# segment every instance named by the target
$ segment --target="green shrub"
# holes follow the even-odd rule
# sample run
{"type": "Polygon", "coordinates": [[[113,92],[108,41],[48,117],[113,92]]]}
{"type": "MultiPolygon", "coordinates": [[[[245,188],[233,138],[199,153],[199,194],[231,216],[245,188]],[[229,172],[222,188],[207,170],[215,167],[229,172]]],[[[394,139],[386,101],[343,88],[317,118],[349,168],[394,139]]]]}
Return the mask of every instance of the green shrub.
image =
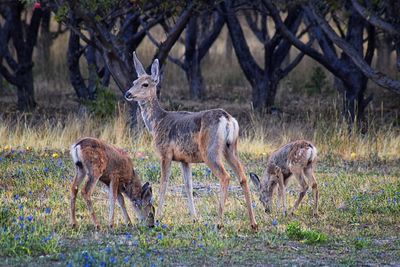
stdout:
{"type": "Polygon", "coordinates": [[[312,74],[310,78],[305,85],[306,90],[309,95],[313,95],[322,93],[323,88],[327,86],[327,80],[326,82],[327,77],[325,73],[321,67],[314,67],[313,70],[312,74]]]}
{"type": "Polygon", "coordinates": [[[97,90],[96,98],[95,100],[87,101],[86,105],[91,113],[96,116],[102,118],[109,118],[114,116],[116,112],[117,101],[117,97],[115,95],[112,91],[108,89],[103,87],[99,87],[97,90]]]}
{"type": "Polygon", "coordinates": [[[299,222],[295,221],[288,223],[288,225],[286,231],[287,236],[291,239],[299,240],[307,244],[311,244],[322,243],[326,242],[328,238],[327,238],[326,234],[320,232],[315,230],[303,230],[299,222]]]}

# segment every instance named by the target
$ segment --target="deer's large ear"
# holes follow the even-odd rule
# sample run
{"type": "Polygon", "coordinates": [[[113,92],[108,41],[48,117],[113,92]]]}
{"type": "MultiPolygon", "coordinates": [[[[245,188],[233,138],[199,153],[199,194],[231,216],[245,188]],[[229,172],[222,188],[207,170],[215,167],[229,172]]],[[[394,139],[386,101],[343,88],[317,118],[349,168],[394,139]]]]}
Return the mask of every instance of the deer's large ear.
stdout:
{"type": "Polygon", "coordinates": [[[155,59],[153,63],[152,62],[151,71],[151,77],[153,81],[157,84],[159,83],[159,63],[158,59],[155,59]]]}
{"type": "Polygon", "coordinates": [[[258,190],[262,189],[261,188],[261,184],[258,176],[254,173],[250,173],[250,178],[252,182],[253,182],[257,189],[258,190]]]}
{"type": "Polygon", "coordinates": [[[152,203],[153,200],[152,195],[152,190],[151,185],[147,182],[142,186],[141,199],[142,199],[142,203],[152,203]]]}
{"type": "Polygon", "coordinates": [[[138,77],[145,75],[146,73],[142,64],[137,57],[135,52],[133,52],[133,59],[136,72],[138,77]]]}

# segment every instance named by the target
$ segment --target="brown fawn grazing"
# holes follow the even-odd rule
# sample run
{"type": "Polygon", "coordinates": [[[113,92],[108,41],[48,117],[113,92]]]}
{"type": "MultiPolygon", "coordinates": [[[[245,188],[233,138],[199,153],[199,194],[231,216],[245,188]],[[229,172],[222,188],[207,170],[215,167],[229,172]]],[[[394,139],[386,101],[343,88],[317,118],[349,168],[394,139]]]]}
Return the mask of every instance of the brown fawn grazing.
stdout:
{"type": "Polygon", "coordinates": [[[156,58],[151,67],[151,75],[147,74],[134,52],[133,55],[134,63],[138,78],[133,82],[133,86],[126,92],[125,97],[128,101],[137,101],[140,107],[142,116],[147,129],[151,132],[156,149],[161,159],[161,179],[159,195],[159,204],[157,209],[156,218],[161,219],[163,212],[163,208],[167,185],[171,170],[171,161],[180,161],[190,213],[195,220],[197,215],[193,200],[192,176],[191,163],[205,163],[211,170],[214,175],[219,178],[221,187],[219,205],[219,226],[223,227],[223,219],[224,209],[230,177],[225,169],[222,161],[224,157],[238,177],[243,190],[252,229],[257,227],[251,204],[251,197],[246,177],[241,163],[238,158],[237,148],[239,129],[236,119],[222,109],[215,109],[198,112],[170,112],[163,109],[159,104],[156,93],[156,88],[159,81],[159,63],[156,58]]]}
{"type": "Polygon", "coordinates": [[[117,199],[122,211],[125,222],[130,225],[131,221],[126,209],[123,194],[127,196],[132,203],[135,212],[139,220],[150,227],[154,226],[154,215],[155,211],[152,202],[152,188],[148,182],[142,186],[140,179],[133,168],[133,164],[127,153],[122,150],[95,138],[82,138],[72,145],[70,152],[76,168],[76,174],[71,186],[71,215],[71,223],[74,228],[77,223],[75,213],[75,204],[79,186],[87,174],[88,177],[82,191],[82,195],[85,200],[93,222],[96,228],[99,229],[99,224],[93,209],[91,196],[98,181],[103,182],[109,188],[109,219],[110,227],[113,228],[114,224],[114,214],[115,200],[117,199]]]}
{"type": "Polygon", "coordinates": [[[286,191],[286,186],[292,174],[297,180],[300,185],[301,189],[299,196],[294,205],[290,213],[292,215],[298,207],[305,195],[309,187],[305,179],[305,175],[307,177],[312,188],[314,200],[313,216],[318,216],[318,203],[319,193],[314,171],[317,155],[316,147],[308,141],[303,140],[299,140],[286,144],[271,154],[261,182],[256,174],[250,172],[250,178],[256,186],[260,196],[260,200],[264,206],[266,212],[271,212],[273,192],[278,184],[278,203],[280,198],[283,203],[283,211],[285,215],[287,214],[286,191]]]}

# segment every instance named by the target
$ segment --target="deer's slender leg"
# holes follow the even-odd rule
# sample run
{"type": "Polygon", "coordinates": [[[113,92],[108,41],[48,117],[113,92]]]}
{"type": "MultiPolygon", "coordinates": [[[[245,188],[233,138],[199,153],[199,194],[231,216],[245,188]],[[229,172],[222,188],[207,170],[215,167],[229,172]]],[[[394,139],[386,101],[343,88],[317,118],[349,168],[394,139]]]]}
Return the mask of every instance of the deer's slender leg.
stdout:
{"type": "Polygon", "coordinates": [[[230,145],[230,147],[226,148],[225,155],[225,157],[228,163],[231,167],[237,176],[238,176],[240,184],[244,193],[246,203],[247,207],[248,215],[250,219],[251,227],[256,230],[257,226],[257,225],[254,214],[251,201],[251,195],[248,184],[247,179],[244,172],[243,167],[238,158],[237,153],[237,143],[235,142],[236,143],[230,145]]]}
{"type": "Polygon", "coordinates": [[[118,193],[117,197],[118,203],[122,211],[124,220],[127,225],[132,225],[131,221],[127,212],[125,203],[123,195],[119,192],[118,193]]]}
{"type": "Polygon", "coordinates": [[[163,157],[161,161],[161,180],[159,192],[159,202],[158,207],[156,213],[156,217],[159,221],[162,218],[163,214],[164,203],[167,186],[171,171],[171,159],[169,158],[163,157]]]}
{"type": "Polygon", "coordinates": [[[304,174],[302,169],[301,171],[297,172],[293,172],[294,175],[298,181],[301,189],[299,196],[294,205],[291,211],[291,215],[293,215],[300,203],[304,197],[308,189],[308,185],[304,178],[304,174]]]}
{"type": "Polygon", "coordinates": [[[313,216],[318,216],[318,210],[319,192],[318,187],[314,173],[314,171],[313,167],[309,168],[306,168],[305,170],[305,174],[308,178],[312,188],[313,194],[314,205],[313,212],[313,216]]]}
{"type": "Polygon", "coordinates": [[[193,196],[193,190],[192,173],[191,166],[189,163],[181,162],[181,167],[183,175],[185,188],[187,197],[188,199],[188,205],[190,213],[193,219],[196,220],[197,218],[197,214],[194,203],[193,196]]]}
{"type": "Polygon", "coordinates": [[[118,193],[118,182],[115,178],[117,177],[110,177],[109,194],[109,222],[110,228],[113,228],[114,226],[114,219],[115,203],[118,193]]]}
{"type": "Polygon", "coordinates": [[[90,170],[92,169],[88,170],[88,179],[85,184],[82,190],[82,195],[86,202],[92,221],[96,228],[97,229],[101,228],[97,220],[93,207],[91,196],[94,190],[98,180],[100,179],[100,172],[97,170],[90,170]]]}
{"type": "Polygon", "coordinates": [[[86,174],[86,172],[82,166],[76,166],[76,174],[70,189],[71,194],[70,203],[70,221],[73,228],[77,225],[76,216],[75,211],[76,213],[76,198],[78,191],[79,186],[82,182],[86,174]]]}
{"type": "Polygon", "coordinates": [[[278,199],[280,198],[282,202],[283,208],[283,213],[286,217],[287,213],[287,209],[286,192],[286,188],[283,175],[281,171],[278,171],[277,176],[278,174],[278,180],[279,188],[278,193],[279,191],[279,195],[278,199]]]}
{"type": "Polygon", "coordinates": [[[219,222],[218,227],[221,228],[223,227],[224,217],[224,208],[227,197],[227,192],[229,184],[230,178],[229,174],[228,174],[220,160],[216,161],[207,159],[205,162],[206,164],[211,170],[214,175],[219,178],[220,182],[221,189],[220,192],[220,198],[218,211],[219,215],[219,222]]]}

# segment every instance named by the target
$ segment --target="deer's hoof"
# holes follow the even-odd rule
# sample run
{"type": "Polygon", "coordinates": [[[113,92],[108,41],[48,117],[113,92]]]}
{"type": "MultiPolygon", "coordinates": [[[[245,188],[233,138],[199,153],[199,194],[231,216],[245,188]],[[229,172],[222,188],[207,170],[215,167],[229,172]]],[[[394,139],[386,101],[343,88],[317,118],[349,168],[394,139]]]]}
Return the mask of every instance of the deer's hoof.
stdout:
{"type": "Polygon", "coordinates": [[[217,223],[217,229],[222,230],[220,229],[224,228],[224,224],[223,223],[219,223],[218,225],[217,223]]]}
{"type": "Polygon", "coordinates": [[[71,223],[71,228],[76,229],[77,227],[77,223],[71,223]]]}
{"type": "Polygon", "coordinates": [[[251,223],[251,227],[254,231],[258,231],[258,224],[256,223],[252,224],[251,223]]]}

